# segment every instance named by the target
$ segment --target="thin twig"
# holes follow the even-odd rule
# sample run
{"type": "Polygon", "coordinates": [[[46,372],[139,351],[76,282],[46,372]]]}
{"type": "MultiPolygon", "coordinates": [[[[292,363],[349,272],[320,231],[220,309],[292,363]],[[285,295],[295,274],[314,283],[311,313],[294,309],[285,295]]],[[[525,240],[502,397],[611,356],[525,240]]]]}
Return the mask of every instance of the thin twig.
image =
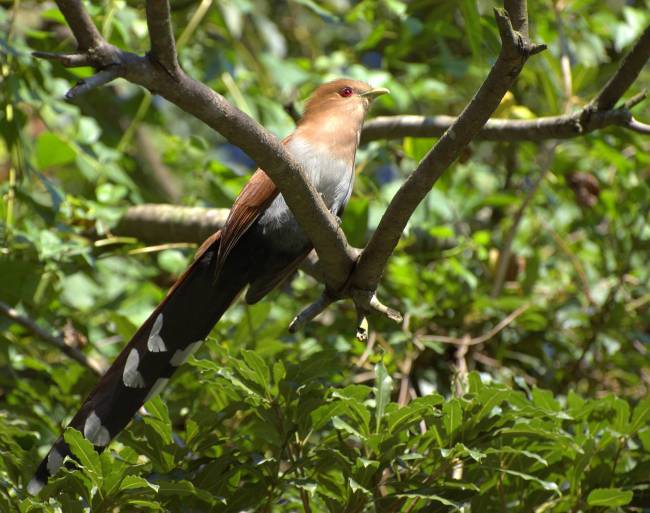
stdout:
{"type": "Polygon", "coordinates": [[[491,339],[504,329],[527,310],[531,306],[530,303],[525,303],[517,308],[484,334],[480,336],[471,338],[467,336],[461,337],[453,337],[437,335],[426,335],[418,337],[420,340],[450,344],[469,347],[484,343],[491,339]]]}
{"type": "Polygon", "coordinates": [[[53,335],[43,328],[30,318],[21,314],[14,308],[0,301],[0,314],[1,314],[17,324],[21,325],[31,333],[48,344],[58,349],[71,358],[83,365],[97,375],[102,375],[102,366],[89,359],[80,351],[76,348],[68,345],[62,338],[53,335]]]}
{"type": "MultiPolygon", "coordinates": [[[[637,77],[640,71],[650,57],[650,25],[623,60],[617,71],[610,79],[599,95],[580,111],[570,115],[543,117],[531,120],[490,119],[481,129],[475,137],[480,140],[509,141],[563,139],[578,137],[590,132],[610,126],[618,126],[646,133],[646,127],[630,121],[630,109],[645,98],[645,91],[631,98],[622,109],[612,109],[637,77]]],[[[409,137],[440,137],[457,119],[446,116],[384,116],[366,122],[362,136],[362,142],[384,139],[409,137]]]]}
{"type": "Polygon", "coordinates": [[[643,90],[629,98],[624,104],[624,108],[630,110],[642,102],[647,98],[647,92],[644,88],[643,90]]]}
{"type": "Polygon", "coordinates": [[[41,51],[35,51],[31,53],[35,57],[47,60],[55,61],[60,63],[64,66],[68,68],[91,66],[92,60],[87,53],[76,53],[64,54],[41,51]]]}
{"type": "Polygon", "coordinates": [[[641,134],[650,135],[650,124],[646,124],[639,121],[632,117],[629,121],[627,127],[636,132],[641,134]]]}
{"type": "Polygon", "coordinates": [[[163,251],[170,249],[179,249],[192,248],[196,245],[189,243],[180,243],[170,243],[144,247],[131,250],[127,253],[130,255],[145,254],[163,251]]]}
{"type": "Polygon", "coordinates": [[[355,364],[358,367],[364,367],[369,358],[372,353],[377,337],[376,333],[374,332],[369,334],[366,345],[364,351],[355,364]]]}
{"type": "Polygon", "coordinates": [[[289,332],[294,333],[306,325],[310,321],[325,310],[335,299],[325,292],[314,302],[300,312],[291,322],[289,326],[289,332]]]}
{"type": "Polygon", "coordinates": [[[414,357],[408,353],[399,366],[401,374],[400,383],[400,387],[398,397],[398,405],[402,407],[409,403],[410,397],[411,384],[411,374],[414,357]]]}
{"type": "Polygon", "coordinates": [[[122,69],[117,65],[100,71],[89,77],[81,80],[65,94],[65,99],[69,101],[91,90],[102,86],[121,76],[122,74],[122,69]]]}
{"type": "Polygon", "coordinates": [[[548,222],[541,217],[541,223],[551,236],[559,248],[571,261],[582,284],[583,292],[588,303],[594,304],[594,301],[588,279],[581,262],[564,239],[556,232],[548,222]]]}

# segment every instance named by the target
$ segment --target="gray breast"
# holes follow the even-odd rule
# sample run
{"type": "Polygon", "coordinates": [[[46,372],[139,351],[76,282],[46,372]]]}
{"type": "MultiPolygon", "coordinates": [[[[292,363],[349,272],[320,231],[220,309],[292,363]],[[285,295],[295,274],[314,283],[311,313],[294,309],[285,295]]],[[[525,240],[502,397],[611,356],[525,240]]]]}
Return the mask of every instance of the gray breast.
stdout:
{"type": "MultiPolygon", "coordinates": [[[[297,137],[288,142],[287,148],[292,155],[301,163],[310,181],[321,195],[328,209],[337,214],[349,199],[351,193],[354,174],[352,165],[343,160],[334,159],[318,148],[297,137]]],[[[303,248],[308,241],[288,207],[282,195],[278,195],[259,220],[259,226],[265,236],[271,237],[275,244],[279,244],[286,249],[299,247],[303,248]]]]}

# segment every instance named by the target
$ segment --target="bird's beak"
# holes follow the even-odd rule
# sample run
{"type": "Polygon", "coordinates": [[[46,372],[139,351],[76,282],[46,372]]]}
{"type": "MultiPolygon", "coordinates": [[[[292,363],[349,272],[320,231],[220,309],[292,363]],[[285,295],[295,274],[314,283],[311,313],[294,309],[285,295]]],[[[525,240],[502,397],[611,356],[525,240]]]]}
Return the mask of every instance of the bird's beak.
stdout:
{"type": "Polygon", "coordinates": [[[375,99],[375,98],[384,94],[388,94],[391,92],[386,88],[379,87],[377,88],[373,88],[366,91],[360,94],[359,96],[365,97],[369,97],[370,100],[375,99]]]}

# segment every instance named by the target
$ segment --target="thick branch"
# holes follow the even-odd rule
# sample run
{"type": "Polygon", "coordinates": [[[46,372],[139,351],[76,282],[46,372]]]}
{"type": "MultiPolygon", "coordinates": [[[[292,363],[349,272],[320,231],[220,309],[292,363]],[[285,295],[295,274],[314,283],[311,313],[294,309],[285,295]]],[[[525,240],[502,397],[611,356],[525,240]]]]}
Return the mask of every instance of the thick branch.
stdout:
{"type": "Polygon", "coordinates": [[[521,70],[529,55],[539,52],[543,47],[534,46],[519,34],[515,33],[507,15],[504,11],[496,10],[495,14],[502,41],[502,48],[498,58],[485,81],[469,104],[454,123],[444,134],[415,170],[408,178],[392,200],[382,218],[378,227],[360,258],[352,278],[353,286],[361,289],[375,290],[384,268],[414,210],[426,195],[436,181],[458,156],[486,122],[497,107],[503,96],[511,86],[521,70]]]}
{"type": "Polygon", "coordinates": [[[223,226],[228,215],[228,209],[211,209],[199,207],[181,207],[163,204],[144,204],[131,207],[126,211],[113,231],[114,235],[135,237],[140,240],[149,243],[156,244],[172,242],[194,242],[199,244],[212,234],[223,226]]]}
{"type": "Polygon", "coordinates": [[[504,0],[504,5],[512,24],[513,29],[521,34],[525,39],[529,39],[528,15],[527,10],[527,4],[526,0],[504,0]]]}
{"type": "Polygon", "coordinates": [[[177,56],[175,41],[172,27],[168,0],[147,0],[146,5],[146,15],[151,46],[151,57],[156,61],[161,64],[166,71],[172,76],[177,76],[180,71],[177,56]]]}
{"type": "Polygon", "coordinates": [[[599,111],[612,109],[625,92],[636,79],[644,66],[650,58],[650,25],[649,25],[631,50],[624,58],[618,70],[606,84],[591,104],[590,104],[594,110],[599,111]]]}
{"type": "Polygon", "coordinates": [[[92,64],[100,69],[110,63],[119,66],[121,76],[158,94],[204,122],[242,149],[264,169],[276,184],[299,223],[312,242],[318,253],[322,265],[328,278],[328,285],[333,289],[338,289],[346,282],[353,265],[353,254],[335,218],[327,209],[322,199],[313,186],[307,179],[302,169],[276,138],[251,118],[234,107],[221,96],[203,84],[187,76],[180,69],[178,76],[173,77],[152,59],[122,51],[102,41],[79,0],[56,0],[59,6],[80,44],[92,33],[97,33],[99,47],[90,54],[92,64]]]}
{"type": "Polygon", "coordinates": [[[31,319],[21,314],[15,309],[1,301],[0,303],[0,314],[6,317],[17,324],[22,326],[37,337],[45,342],[61,351],[84,366],[93,371],[96,375],[101,375],[102,369],[96,363],[91,361],[79,350],[66,344],[63,339],[53,335],[39,325],[31,319]]]}
{"type": "MultiPolygon", "coordinates": [[[[530,120],[490,119],[479,131],[474,139],[494,141],[541,141],[551,139],[566,139],[578,137],[609,126],[619,126],[629,128],[631,113],[626,109],[613,110],[594,112],[585,120],[582,110],[570,115],[542,117],[530,120]]],[[[361,142],[369,142],[375,140],[409,137],[439,137],[458,119],[450,116],[425,116],[405,115],[378,117],[368,121],[364,126],[361,142]]]]}
{"type": "Polygon", "coordinates": [[[67,0],[65,1],[57,1],[57,4],[74,35],[77,41],[79,50],[86,51],[100,47],[104,42],[103,38],[95,26],[83,5],[81,0],[67,0]]]}

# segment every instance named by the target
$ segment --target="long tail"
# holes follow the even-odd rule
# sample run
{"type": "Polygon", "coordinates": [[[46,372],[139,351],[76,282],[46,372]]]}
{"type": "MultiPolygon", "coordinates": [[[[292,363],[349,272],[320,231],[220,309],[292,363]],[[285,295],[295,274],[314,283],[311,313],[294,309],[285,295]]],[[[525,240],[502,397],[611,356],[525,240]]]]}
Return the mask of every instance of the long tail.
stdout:
{"type": "MultiPolygon", "coordinates": [[[[101,451],[128,423],[140,407],[165,386],[174,372],[198,347],[244,286],[245,278],[233,272],[215,281],[215,268],[221,233],[217,232],[202,246],[195,261],[172,287],[167,296],[140,328],[91,392],[69,425],[79,431],[101,451]]],[[[27,489],[32,494],[37,494],[51,476],[57,472],[70,450],[61,435],[39,466],[27,489]]]]}

